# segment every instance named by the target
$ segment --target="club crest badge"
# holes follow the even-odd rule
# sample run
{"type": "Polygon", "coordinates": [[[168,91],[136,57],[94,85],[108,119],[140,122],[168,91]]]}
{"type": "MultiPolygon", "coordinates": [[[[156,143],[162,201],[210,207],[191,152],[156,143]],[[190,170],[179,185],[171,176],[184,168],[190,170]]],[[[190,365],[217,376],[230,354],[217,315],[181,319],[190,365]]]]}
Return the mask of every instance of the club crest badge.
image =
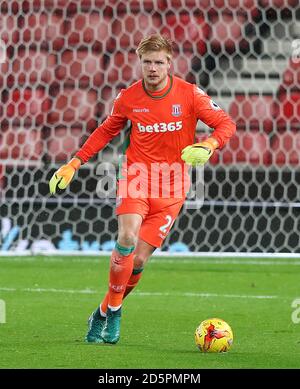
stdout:
{"type": "Polygon", "coordinates": [[[172,116],[178,117],[182,115],[181,105],[179,104],[173,104],[172,107],[172,116]]]}

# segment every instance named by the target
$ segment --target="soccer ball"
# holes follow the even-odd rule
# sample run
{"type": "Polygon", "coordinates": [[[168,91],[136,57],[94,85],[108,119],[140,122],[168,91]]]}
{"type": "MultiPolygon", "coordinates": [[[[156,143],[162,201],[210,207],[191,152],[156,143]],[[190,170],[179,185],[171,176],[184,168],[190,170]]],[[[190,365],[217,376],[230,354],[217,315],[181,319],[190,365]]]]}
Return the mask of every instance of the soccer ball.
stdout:
{"type": "Polygon", "coordinates": [[[224,320],[217,318],[213,318],[202,321],[196,329],[195,334],[195,341],[196,345],[200,350],[202,352],[225,352],[229,350],[233,342],[233,334],[232,330],[228,324],[224,320]]]}

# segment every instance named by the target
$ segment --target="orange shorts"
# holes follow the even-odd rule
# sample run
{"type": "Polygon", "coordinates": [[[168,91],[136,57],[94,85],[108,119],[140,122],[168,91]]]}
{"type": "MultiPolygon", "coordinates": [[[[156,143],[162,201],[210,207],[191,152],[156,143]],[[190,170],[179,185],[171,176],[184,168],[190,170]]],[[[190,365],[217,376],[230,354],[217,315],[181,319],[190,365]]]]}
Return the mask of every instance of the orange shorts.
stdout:
{"type": "Polygon", "coordinates": [[[139,235],[139,238],[151,245],[155,247],[160,247],[167,236],[172,226],[180,211],[185,200],[185,198],[131,198],[127,197],[120,200],[116,208],[116,214],[119,215],[132,213],[141,215],[143,219],[139,235]]]}

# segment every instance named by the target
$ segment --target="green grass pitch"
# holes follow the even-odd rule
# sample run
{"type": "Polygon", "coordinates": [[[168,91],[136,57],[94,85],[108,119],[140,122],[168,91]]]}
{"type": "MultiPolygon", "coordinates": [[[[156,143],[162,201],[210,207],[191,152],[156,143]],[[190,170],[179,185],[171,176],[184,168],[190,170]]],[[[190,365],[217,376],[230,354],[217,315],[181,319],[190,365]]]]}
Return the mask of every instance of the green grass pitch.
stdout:
{"type": "Polygon", "coordinates": [[[0,324],[0,368],[184,368],[300,368],[300,324],[292,322],[292,302],[300,296],[300,261],[295,259],[203,258],[176,258],[152,257],[136,290],[124,301],[120,342],[116,345],[103,345],[85,344],[83,340],[87,329],[87,318],[97,305],[106,290],[109,261],[107,257],[42,257],[0,257],[0,298],[6,304],[6,323],[0,324]],[[211,317],[221,317],[230,324],[234,333],[234,341],[230,352],[222,354],[201,354],[194,344],[194,330],[201,321],[211,317]]]}

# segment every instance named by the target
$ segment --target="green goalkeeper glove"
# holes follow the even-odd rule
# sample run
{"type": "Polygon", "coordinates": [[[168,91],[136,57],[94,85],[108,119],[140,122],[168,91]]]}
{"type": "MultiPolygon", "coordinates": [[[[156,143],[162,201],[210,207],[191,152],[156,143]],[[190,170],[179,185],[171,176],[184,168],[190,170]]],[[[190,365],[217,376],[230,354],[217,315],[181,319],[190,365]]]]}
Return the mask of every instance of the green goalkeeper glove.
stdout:
{"type": "Polygon", "coordinates": [[[183,149],[181,157],[183,161],[190,165],[195,166],[203,166],[209,159],[215,150],[219,145],[217,140],[213,138],[207,138],[205,141],[188,146],[183,149]]]}
{"type": "Polygon", "coordinates": [[[71,159],[71,160],[68,164],[64,165],[57,170],[53,175],[49,182],[49,184],[50,194],[54,194],[59,193],[59,191],[66,189],[67,187],[70,183],[76,171],[77,170],[78,170],[81,165],[81,161],[77,158],[76,157],[71,159]]]}

